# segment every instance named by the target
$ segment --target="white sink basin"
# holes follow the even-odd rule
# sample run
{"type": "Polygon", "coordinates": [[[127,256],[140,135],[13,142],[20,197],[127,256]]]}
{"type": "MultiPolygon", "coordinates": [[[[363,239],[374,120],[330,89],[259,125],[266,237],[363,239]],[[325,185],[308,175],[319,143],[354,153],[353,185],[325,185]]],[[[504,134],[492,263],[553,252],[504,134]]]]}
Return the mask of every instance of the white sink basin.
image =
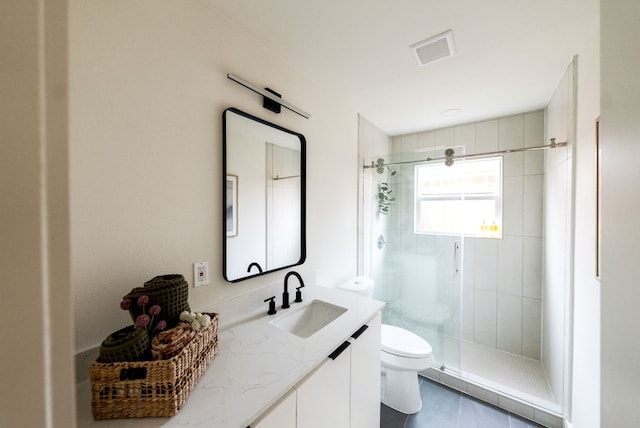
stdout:
{"type": "Polygon", "coordinates": [[[276,327],[302,338],[308,338],[347,311],[348,309],[319,300],[314,300],[305,306],[289,309],[289,312],[269,322],[276,327]]]}

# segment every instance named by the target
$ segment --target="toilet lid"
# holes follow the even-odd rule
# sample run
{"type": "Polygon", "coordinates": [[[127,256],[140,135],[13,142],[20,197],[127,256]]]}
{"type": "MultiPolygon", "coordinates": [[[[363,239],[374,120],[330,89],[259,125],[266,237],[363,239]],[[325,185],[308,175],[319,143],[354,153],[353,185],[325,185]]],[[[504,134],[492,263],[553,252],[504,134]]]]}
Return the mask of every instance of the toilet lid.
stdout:
{"type": "Polygon", "coordinates": [[[403,357],[414,358],[424,358],[429,357],[432,353],[432,349],[428,342],[415,334],[399,327],[388,325],[382,325],[381,332],[381,349],[386,352],[403,357]]]}
{"type": "Polygon", "coordinates": [[[338,288],[349,291],[362,291],[367,290],[373,287],[373,283],[371,280],[358,277],[353,280],[339,285],[338,288]]]}

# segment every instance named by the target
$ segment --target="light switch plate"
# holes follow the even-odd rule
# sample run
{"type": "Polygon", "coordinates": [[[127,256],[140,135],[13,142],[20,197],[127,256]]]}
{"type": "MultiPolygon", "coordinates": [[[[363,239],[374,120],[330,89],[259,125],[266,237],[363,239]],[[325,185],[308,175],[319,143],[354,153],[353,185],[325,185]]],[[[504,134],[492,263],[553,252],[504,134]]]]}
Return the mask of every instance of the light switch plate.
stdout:
{"type": "Polygon", "coordinates": [[[194,279],[193,283],[194,288],[209,284],[209,265],[208,261],[204,261],[200,262],[193,262],[194,279]]]}

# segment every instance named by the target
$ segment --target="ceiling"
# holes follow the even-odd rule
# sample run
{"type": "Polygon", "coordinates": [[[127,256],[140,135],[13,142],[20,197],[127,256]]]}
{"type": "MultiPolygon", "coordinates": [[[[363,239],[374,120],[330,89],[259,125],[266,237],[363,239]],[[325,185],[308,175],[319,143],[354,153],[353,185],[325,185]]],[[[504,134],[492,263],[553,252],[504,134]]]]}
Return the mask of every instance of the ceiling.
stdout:
{"type": "Polygon", "coordinates": [[[285,61],[314,83],[334,94],[390,136],[534,110],[545,107],[571,59],[579,50],[585,33],[598,31],[599,13],[598,0],[327,0],[316,1],[295,0],[201,0],[268,45],[285,61]],[[420,67],[410,46],[447,30],[452,30],[456,52],[454,56],[420,67]],[[443,116],[440,112],[453,108],[461,110],[456,116],[443,116]]]}

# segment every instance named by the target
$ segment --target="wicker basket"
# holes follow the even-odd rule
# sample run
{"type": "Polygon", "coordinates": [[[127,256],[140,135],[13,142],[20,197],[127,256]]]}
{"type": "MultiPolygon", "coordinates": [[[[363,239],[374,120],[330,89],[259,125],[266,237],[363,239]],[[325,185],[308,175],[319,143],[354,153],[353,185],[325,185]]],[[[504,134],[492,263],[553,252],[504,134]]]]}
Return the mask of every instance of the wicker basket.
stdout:
{"type": "Polygon", "coordinates": [[[94,362],[89,370],[92,389],[92,413],[96,420],[107,419],[153,417],[167,417],[175,415],[184,404],[189,394],[214,357],[218,349],[217,339],[218,321],[218,314],[210,313],[212,321],[209,326],[200,330],[194,339],[190,342],[175,356],[166,360],[106,363],[94,362]]]}

